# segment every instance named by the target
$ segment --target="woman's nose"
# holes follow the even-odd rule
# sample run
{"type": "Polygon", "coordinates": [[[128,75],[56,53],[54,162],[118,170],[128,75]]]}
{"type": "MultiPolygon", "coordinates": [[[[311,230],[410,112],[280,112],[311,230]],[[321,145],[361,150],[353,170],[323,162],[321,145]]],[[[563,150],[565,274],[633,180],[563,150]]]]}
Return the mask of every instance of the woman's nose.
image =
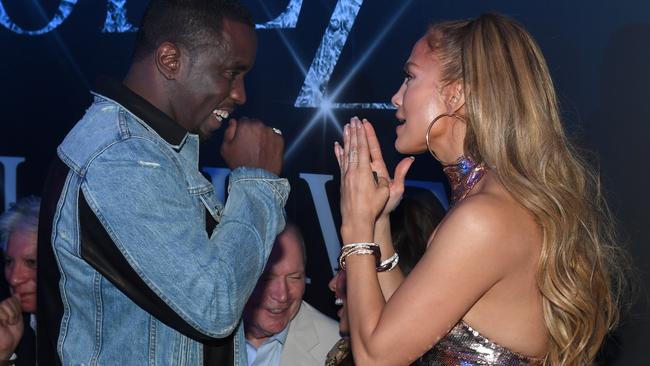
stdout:
{"type": "Polygon", "coordinates": [[[332,292],[336,292],[336,284],[339,274],[338,270],[337,272],[328,283],[328,287],[332,292]]]}

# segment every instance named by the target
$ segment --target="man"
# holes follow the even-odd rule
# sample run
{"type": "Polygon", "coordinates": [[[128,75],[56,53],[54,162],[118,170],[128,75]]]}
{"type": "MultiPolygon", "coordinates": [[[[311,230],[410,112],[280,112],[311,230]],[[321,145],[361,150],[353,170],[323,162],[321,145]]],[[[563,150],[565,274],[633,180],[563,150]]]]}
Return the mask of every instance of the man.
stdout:
{"type": "Polygon", "coordinates": [[[0,302],[0,365],[35,365],[35,347],[36,279],[37,257],[37,236],[40,199],[31,195],[19,200],[0,216],[0,240],[5,260],[4,272],[12,296],[0,302]],[[23,317],[23,313],[29,316],[23,317]]]}
{"type": "Polygon", "coordinates": [[[305,288],[305,273],[306,255],[302,236],[298,228],[292,224],[288,224],[285,230],[278,236],[265,269],[245,309],[244,316],[246,343],[248,354],[248,365],[263,366],[294,365],[298,366],[323,365],[328,351],[338,339],[338,326],[335,321],[324,315],[302,300],[305,288]]]}
{"type": "Polygon", "coordinates": [[[252,67],[256,52],[256,37],[249,13],[234,0],[151,0],[140,26],[132,63],[123,83],[103,81],[94,89],[95,101],[57,149],[58,156],[46,185],[46,196],[41,212],[39,267],[39,364],[177,365],[224,364],[245,364],[244,339],[239,324],[243,307],[265,265],[274,240],[285,224],[281,213],[289,191],[287,180],[278,178],[282,165],[283,141],[278,130],[267,127],[258,121],[230,120],[220,152],[231,170],[226,206],[217,201],[212,184],[198,171],[199,139],[207,139],[236,107],[245,102],[244,74],[252,67]]]}

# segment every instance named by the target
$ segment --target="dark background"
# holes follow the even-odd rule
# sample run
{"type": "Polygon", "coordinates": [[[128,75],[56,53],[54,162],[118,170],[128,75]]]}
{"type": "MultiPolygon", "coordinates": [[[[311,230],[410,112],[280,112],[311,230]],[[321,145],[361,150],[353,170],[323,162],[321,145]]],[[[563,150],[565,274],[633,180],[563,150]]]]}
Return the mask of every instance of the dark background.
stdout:
{"type": "MultiPolygon", "coordinates": [[[[401,68],[413,45],[431,21],[472,17],[487,11],[497,11],[517,19],[536,37],[546,57],[558,91],[567,128],[579,145],[593,152],[599,164],[605,190],[639,275],[640,294],[631,309],[625,312],[622,326],[608,344],[605,363],[609,365],[650,365],[647,335],[650,331],[650,313],[644,286],[648,280],[650,223],[645,212],[649,202],[645,189],[648,181],[648,146],[650,111],[648,87],[650,78],[650,2],[626,0],[618,1],[433,1],[355,0],[362,4],[326,90],[332,92],[348,77],[348,82],[334,102],[388,102],[402,80],[401,68]],[[383,31],[386,36],[372,44],[383,31]]],[[[19,34],[0,25],[0,155],[26,158],[18,169],[16,196],[40,194],[48,166],[60,141],[84,112],[91,100],[88,92],[98,74],[121,78],[127,69],[135,33],[102,33],[108,5],[120,2],[112,0],[0,0],[11,21],[25,30],[36,30],[48,23],[63,2],[72,7],[72,11],[62,24],[50,32],[40,35],[19,34]]],[[[295,108],[294,103],[304,80],[300,64],[306,70],[310,66],[336,4],[336,0],[304,0],[296,28],[258,30],[259,48],[256,65],[247,78],[248,103],[235,114],[256,116],[283,130],[290,153],[286,156],[285,175],[292,181],[292,191],[286,212],[303,228],[308,247],[308,274],[312,282],[306,293],[307,300],[329,315],[334,316],[333,297],[325,287],[332,273],[327,259],[323,236],[310,192],[300,173],[336,175],[336,164],[332,154],[332,142],[340,138],[340,127],[353,115],[365,116],[375,122],[390,167],[401,158],[392,147],[395,123],[392,110],[335,109],[307,126],[319,110],[314,108],[295,108]]],[[[290,0],[247,0],[257,23],[263,23],[283,12],[290,0]]],[[[429,156],[417,157],[408,179],[438,182],[444,181],[439,166],[429,156]]],[[[202,150],[202,166],[226,167],[217,152],[221,137],[218,133],[202,150]]],[[[129,21],[136,25],[146,4],[146,0],[127,0],[124,7],[129,21]]],[[[326,185],[335,224],[339,225],[337,177],[326,185]]]]}

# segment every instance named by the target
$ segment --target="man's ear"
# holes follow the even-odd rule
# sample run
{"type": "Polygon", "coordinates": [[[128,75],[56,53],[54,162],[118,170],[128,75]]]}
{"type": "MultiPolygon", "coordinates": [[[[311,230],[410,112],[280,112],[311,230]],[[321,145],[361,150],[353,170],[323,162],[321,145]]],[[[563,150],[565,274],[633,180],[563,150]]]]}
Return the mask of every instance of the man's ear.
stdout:
{"type": "Polygon", "coordinates": [[[458,80],[451,83],[445,87],[444,92],[445,103],[447,108],[447,113],[452,114],[456,113],[464,106],[465,102],[464,92],[462,80],[458,80]]]}
{"type": "Polygon", "coordinates": [[[155,57],[156,65],[159,71],[166,79],[170,80],[175,79],[181,67],[181,50],[175,44],[168,42],[162,42],[156,50],[155,57]]]}

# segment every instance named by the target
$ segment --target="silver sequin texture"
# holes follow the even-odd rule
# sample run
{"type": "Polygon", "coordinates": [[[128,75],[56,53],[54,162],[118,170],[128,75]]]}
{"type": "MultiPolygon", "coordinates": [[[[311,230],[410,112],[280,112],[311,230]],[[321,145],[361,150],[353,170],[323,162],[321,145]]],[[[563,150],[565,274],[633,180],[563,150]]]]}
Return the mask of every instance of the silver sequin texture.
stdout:
{"type": "Polygon", "coordinates": [[[481,365],[504,366],[526,366],[541,365],[541,360],[534,358],[521,355],[492,342],[483,336],[478,332],[462,321],[461,321],[427,353],[412,365],[419,366],[476,366],[481,365]]]}

